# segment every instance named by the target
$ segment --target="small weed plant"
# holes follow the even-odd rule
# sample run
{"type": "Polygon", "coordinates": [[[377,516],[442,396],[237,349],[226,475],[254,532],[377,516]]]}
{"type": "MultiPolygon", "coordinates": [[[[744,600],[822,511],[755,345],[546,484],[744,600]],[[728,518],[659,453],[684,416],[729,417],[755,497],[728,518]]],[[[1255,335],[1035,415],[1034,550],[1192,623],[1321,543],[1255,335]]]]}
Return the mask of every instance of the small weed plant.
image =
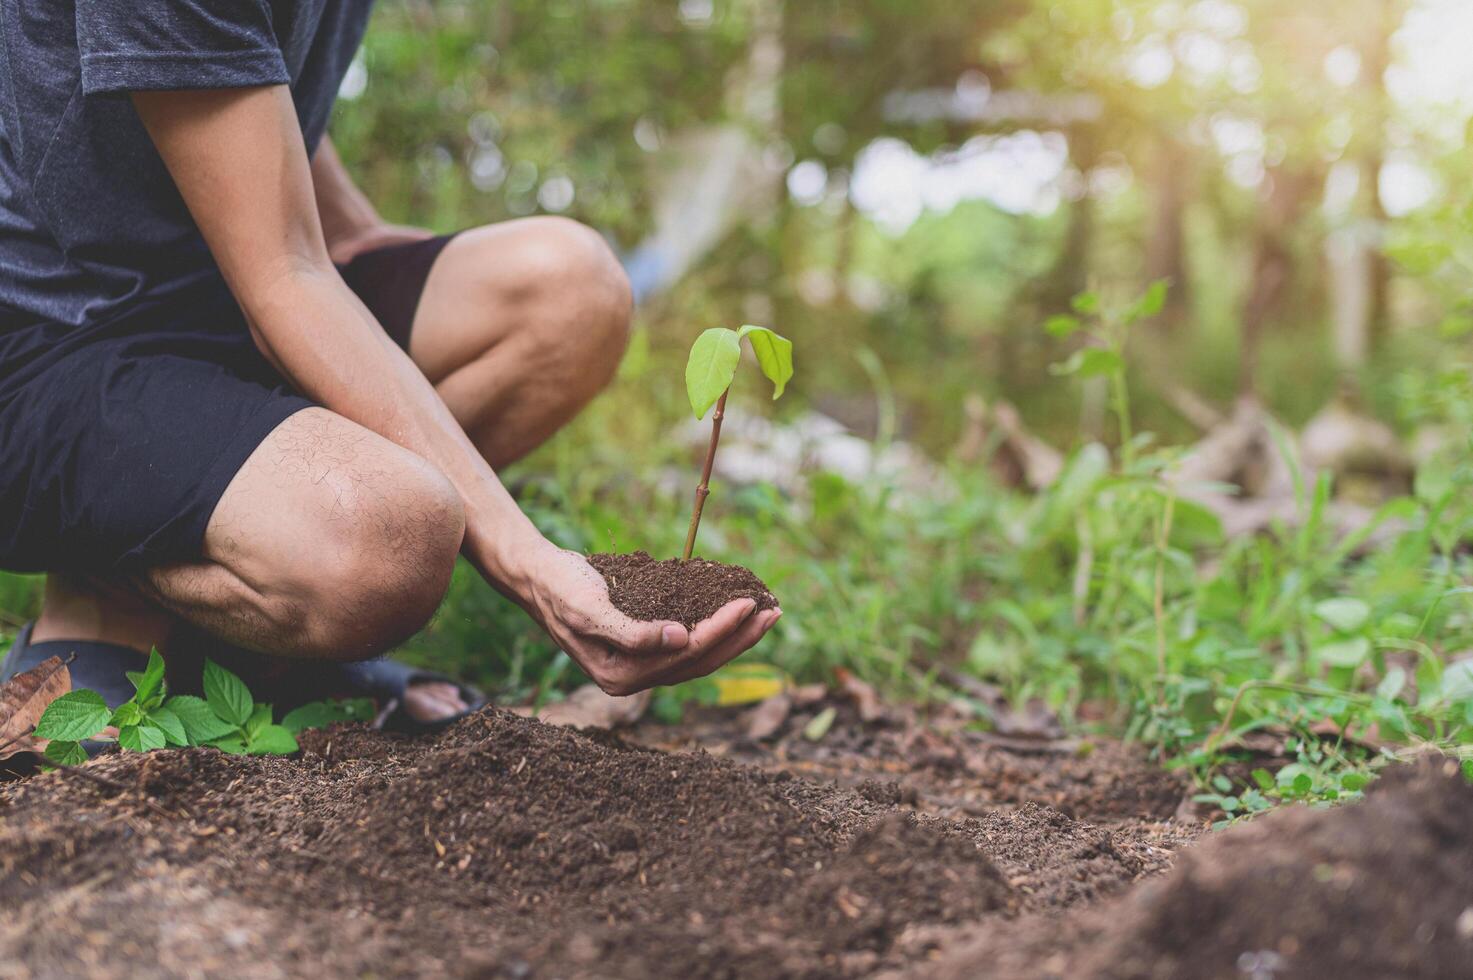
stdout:
{"type": "Polygon", "coordinates": [[[88,758],[81,741],[114,739],[122,749],[143,752],[170,746],[211,746],[229,754],[282,755],[298,751],[296,735],[309,728],[322,727],[337,721],[367,720],[372,717],[372,703],[365,699],[313,702],[292,710],[278,723],[273,721],[272,705],[256,703],[246,684],[236,675],[210,660],[205,663],[203,674],[204,698],[188,695],[168,695],[163,656],[154,650],[144,671],[127,673],[136,693],[115,709],[109,709],[100,693],[82,688],[60,696],[49,705],[35,727],[35,737],[50,740],[45,751],[46,760],[56,765],[74,765],[88,758]]]}

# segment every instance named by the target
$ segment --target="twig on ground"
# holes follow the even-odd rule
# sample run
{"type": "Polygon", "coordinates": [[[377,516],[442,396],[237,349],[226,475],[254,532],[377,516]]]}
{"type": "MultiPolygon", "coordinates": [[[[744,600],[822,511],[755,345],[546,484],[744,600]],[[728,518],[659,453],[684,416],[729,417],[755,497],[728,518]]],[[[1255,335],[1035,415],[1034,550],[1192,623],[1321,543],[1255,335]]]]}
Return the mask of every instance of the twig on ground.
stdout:
{"type": "Polygon", "coordinates": [[[371,726],[372,730],[382,730],[388,719],[399,706],[399,702],[398,698],[390,698],[385,704],[372,721],[371,726]]]}

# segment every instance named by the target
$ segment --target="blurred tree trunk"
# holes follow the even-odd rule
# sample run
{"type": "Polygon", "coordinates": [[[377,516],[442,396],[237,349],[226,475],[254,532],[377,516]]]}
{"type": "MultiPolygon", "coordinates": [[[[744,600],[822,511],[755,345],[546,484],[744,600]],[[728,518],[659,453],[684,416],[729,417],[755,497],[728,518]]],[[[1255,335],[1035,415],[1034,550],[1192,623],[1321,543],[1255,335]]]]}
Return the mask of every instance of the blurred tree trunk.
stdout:
{"type": "Polygon", "coordinates": [[[1384,251],[1387,217],[1380,187],[1380,174],[1385,161],[1385,144],[1389,107],[1384,77],[1390,61],[1390,39],[1399,18],[1402,0],[1366,0],[1369,6],[1358,48],[1362,61],[1356,92],[1361,109],[1361,128],[1355,135],[1348,161],[1354,166],[1358,179],[1356,193],[1340,226],[1327,237],[1325,245],[1330,291],[1330,310],[1333,344],[1342,386],[1354,387],[1356,374],[1372,353],[1384,345],[1390,330],[1388,305],[1390,270],[1384,251]]]}
{"type": "Polygon", "coordinates": [[[1362,66],[1360,85],[1367,118],[1367,132],[1363,134],[1360,168],[1363,193],[1374,238],[1368,243],[1369,303],[1366,313],[1367,340],[1371,351],[1383,346],[1390,330],[1388,302],[1390,270],[1383,246],[1388,217],[1380,189],[1380,174],[1385,161],[1385,131],[1389,114],[1389,96],[1385,88],[1385,75],[1391,61],[1391,38],[1400,20],[1404,0],[1372,0],[1374,16],[1370,20],[1366,37],[1361,47],[1362,66]]]}
{"type": "Polygon", "coordinates": [[[1266,178],[1267,199],[1260,210],[1251,266],[1249,291],[1241,315],[1241,346],[1238,390],[1240,396],[1258,395],[1258,373],[1262,336],[1265,324],[1280,311],[1290,281],[1293,267],[1292,231],[1316,191],[1323,183],[1323,174],[1317,171],[1281,167],[1270,170],[1266,178]]]}
{"type": "Polygon", "coordinates": [[[1056,312],[1067,308],[1071,298],[1087,288],[1089,269],[1089,259],[1094,233],[1095,216],[1093,199],[1089,191],[1090,172],[1098,161],[1100,153],[1098,138],[1092,126],[1084,124],[1072,127],[1068,132],[1069,159],[1079,174],[1082,185],[1079,198],[1070,205],[1064,242],[1045,285],[1043,303],[1045,310],[1056,312]]]}
{"type": "Polygon", "coordinates": [[[1187,149],[1177,140],[1169,136],[1164,136],[1159,140],[1151,186],[1154,191],[1152,223],[1146,251],[1146,277],[1148,281],[1162,279],[1169,280],[1170,286],[1160,320],[1163,326],[1174,329],[1183,321],[1188,307],[1188,280],[1185,257],[1185,236],[1184,221],[1190,178],[1189,169],[1191,162],[1187,149]]]}

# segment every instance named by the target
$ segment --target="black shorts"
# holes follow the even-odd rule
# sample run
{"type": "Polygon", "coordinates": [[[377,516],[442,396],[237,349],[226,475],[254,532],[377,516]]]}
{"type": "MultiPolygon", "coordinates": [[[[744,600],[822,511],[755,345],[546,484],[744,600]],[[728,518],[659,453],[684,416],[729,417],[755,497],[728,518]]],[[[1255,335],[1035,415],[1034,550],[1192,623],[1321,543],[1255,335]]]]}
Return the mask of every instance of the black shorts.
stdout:
{"type": "MultiPolygon", "coordinates": [[[[0,568],[13,571],[109,572],[133,566],[198,558],[210,517],[232,478],[264,438],[289,415],[314,404],[294,391],[257,350],[239,308],[222,278],[214,273],[166,295],[143,300],[123,314],[84,328],[44,325],[28,328],[42,333],[15,346],[45,352],[19,363],[0,361],[0,568]]],[[[399,346],[406,348],[414,314],[432,264],[449,236],[375,250],[357,257],[340,271],[399,346]]]]}

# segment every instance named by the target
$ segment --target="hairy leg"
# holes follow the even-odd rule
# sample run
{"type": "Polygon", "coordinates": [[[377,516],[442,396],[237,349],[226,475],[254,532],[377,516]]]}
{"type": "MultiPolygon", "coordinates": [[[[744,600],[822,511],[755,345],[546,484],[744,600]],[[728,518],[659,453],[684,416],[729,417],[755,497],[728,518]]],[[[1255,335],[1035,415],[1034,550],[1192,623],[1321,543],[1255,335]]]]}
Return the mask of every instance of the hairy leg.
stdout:
{"type": "Polygon", "coordinates": [[[144,597],[172,613],[246,649],[285,656],[352,660],[375,655],[410,636],[430,617],[444,593],[465,528],[458,498],[442,475],[419,457],[325,409],[307,409],[289,418],[264,440],[229,484],[208,525],[200,561],[151,568],[137,575],[132,583],[144,597]]]}
{"type": "Polygon", "coordinates": [[[462,232],[447,245],[432,267],[413,325],[409,352],[491,464],[500,467],[536,448],[570,420],[611,380],[627,343],[631,316],[630,284],[614,255],[596,232],[567,219],[543,217],[518,220],[462,232]]]}
{"type": "Polygon", "coordinates": [[[115,643],[145,652],[154,647],[163,647],[174,623],[172,616],[125,584],[95,576],[53,573],[47,576],[42,611],[33,628],[31,638],[33,642],[60,640],[115,643]]]}

